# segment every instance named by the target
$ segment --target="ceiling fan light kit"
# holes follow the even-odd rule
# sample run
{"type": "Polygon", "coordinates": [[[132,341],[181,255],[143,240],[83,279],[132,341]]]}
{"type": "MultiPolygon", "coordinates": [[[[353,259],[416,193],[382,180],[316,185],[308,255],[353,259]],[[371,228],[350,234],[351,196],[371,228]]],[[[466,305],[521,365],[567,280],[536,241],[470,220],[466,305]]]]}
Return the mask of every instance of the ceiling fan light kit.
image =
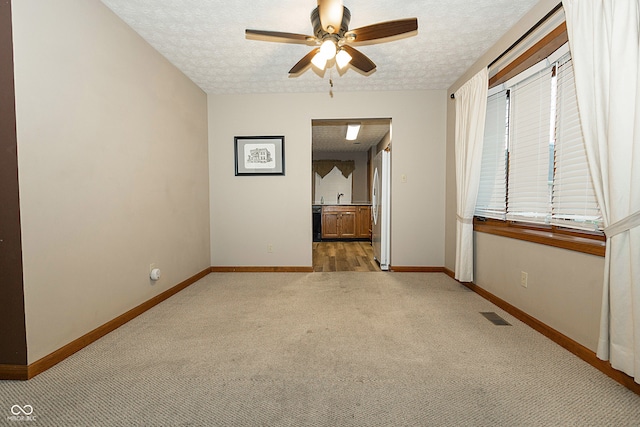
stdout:
{"type": "Polygon", "coordinates": [[[337,51],[337,47],[333,40],[331,39],[327,39],[325,40],[324,40],[320,48],[320,50],[319,54],[323,55],[327,60],[333,59],[336,55],[337,51]]]}
{"type": "Polygon", "coordinates": [[[343,6],[342,0],[318,0],[318,5],[311,13],[311,21],[314,31],[314,36],[282,32],[246,29],[245,34],[248,39],[287,43],[305,44],[316,47],[289,70],[289,74],[294,76],[301,73],[313,65],[322,71],[335,63],[339,70],[343,70],[349,65],[368,76],[377,68],[375,64],[365,55],[351,45],[365,42],[369,44],[385,42],[397,37],[414,35],[418,28],[417,18],[410,18],[383,22],[351,30],[348,27],[351,15],[350,10],[343,6]]]}
{"type": "Polygon", "coordinates": [[[328,59],[321,53],[323,52],[318,51],[313,57],[310,62],[316,67],[321,70],[324,70],[326,66],[328,59]]]}
{"type": "Polygon", "coordinates": [[[347,52],[346,51],[341,49],[336,55],[336,63],[339,69],[341,70],[345,68],[350,62],[352,59],[351,55],[347,52]]]}

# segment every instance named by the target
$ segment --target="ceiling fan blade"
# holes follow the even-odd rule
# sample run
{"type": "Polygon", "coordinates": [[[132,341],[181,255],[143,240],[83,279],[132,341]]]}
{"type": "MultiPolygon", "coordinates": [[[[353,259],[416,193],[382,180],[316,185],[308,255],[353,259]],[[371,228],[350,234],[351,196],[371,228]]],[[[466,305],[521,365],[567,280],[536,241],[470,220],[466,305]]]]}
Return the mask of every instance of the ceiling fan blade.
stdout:
{"type": "Polygon", "coordinates": [[[355,39],[351,42],[357,43],[387,38],[401,35],[417,31],[418,27],[417,17],[384,22],[363,27],[348,31],[346,35],[345,35],[348,41],[350,35],[355,35],[355,39]]]}
{"type": "Polygon", "coordinates": [[[354,67],[366,73],[373,71],[376,67],[375,63],[374,63],[365,55],[359,51],[349,45],[345,45],[341,48],[344,50],[352,57],[350,64],[354,67]]]}
{"type": "Polygon", "coordinates": [[[331,34],[334,33],[338,33],[341,27],[343,16],[343,0],[318,0],[318,8],[321,25],[323,30],[331,34]]]}
{"type": "Polygon", "coordinates": [[[297,63],[289,70],[289,74],[297,74],[302,71],[308,66],[310,65],[313,58],[320,50],[321,49],[317,48],[311,51],[306,55],[297,63]]]}
{"type": "Polygon", "coordinates": [[[286,43],[316,45],[316,41],[315,37],[301,34],[283,32],[259,30],[245,29],[246,38],[255,40],[286,43]]]}

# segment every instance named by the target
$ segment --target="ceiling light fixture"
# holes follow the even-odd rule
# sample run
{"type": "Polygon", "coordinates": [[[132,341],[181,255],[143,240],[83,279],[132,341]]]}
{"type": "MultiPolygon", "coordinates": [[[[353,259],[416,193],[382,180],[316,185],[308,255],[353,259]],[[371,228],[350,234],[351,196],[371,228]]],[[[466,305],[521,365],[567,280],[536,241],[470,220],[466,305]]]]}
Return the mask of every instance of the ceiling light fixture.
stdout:
{"type": "Polygon", "coordinates": [[[359,123],[355,123],[357,124],[348,124],[347,127],[346,140],[352,141],[356,140],[357,137],[361,126],[359,123]]]}
{"type": "Polygon", "coordinates": [[[323,30],[331,34],[334,33],[338,33],[339,29],[340,29],[343,17],[343,9],[344,9],[342,0],[324,0],[322,1],[318,1],[318,10],[323,30]]]}
{"type": "Polygon", "coordinates": [[[289,70],[289,74],[293,77],[300,75],[312,64],[316,73],[322,76],[317,70],[324,71],[327,66],[332,68],[335,62],[341,76],[347,69],[346,63],[366,76],[374,72],[377,65],[351,44],[356,43],[360,45],[361,43],[372,44],[385,42],[397,37],[407,37],[417,34],[418,26],[418,18],[409,18],[382,22],[353,29],[349,29],[351,14],[348,8],[343,5],[343,0],[317,0],[318,6],[311,11],[310,18],[313,31],[313,35],[309,35],[276,31],[245,29],[245,36],[249,39],[286,43],[303,44],[313,46],[313,50],[305,55],[289,70]],[[345,68],[340,69],[334,55],[344,48],[352,59],[348,63],[346,54],[341,54],[340,64],[345,68]],[[323,52],[320,56],[320,45],[323,45],[323,52]]]}
{"type": "Polygon", "coordinates": [[[324,70],[328,62],[334,58],[337,60],[336,56],[337,48],[335,40],[333,38],[329,38],[324,40],[319,49],[318,53],[311,60],[312,64],[321,70],[324,70]]]}
{"type": "Polygon", "coordinates": [[[312,58],[311,62],[314,66],[321,70],[324,70],[327,62],[327,58],[324,57],[321,52],[319,52],[312,58]]]}
{"type": "Polygon", "coordinates": [[[341,70],[348,65],[351,60],[352,60],[352,56],[347,52],[345,50],[341,49],[336,55],[336,63],[339,69],[341,70]]]}
{"type": "Polygon", "coordinates": [[[335,58],[335,62],[339,70],[343,70],[348,65],[352,59],[352,57],[346,50],[342,49],[338,50],[338,47],[333,39],[326,39],[322,44],[318,52],[314,56],[311,61],[314,66],[323,71],[325,70],[328,62],[335,58]]]}
{"type": "Polygon", "coordinates": [[[337,51],[337,47],[333,39],[326,39],[322,44],[320,47],[320,51],[319,53],[323,55],[327,60],[333,59],[335,56],[337,51]]]}

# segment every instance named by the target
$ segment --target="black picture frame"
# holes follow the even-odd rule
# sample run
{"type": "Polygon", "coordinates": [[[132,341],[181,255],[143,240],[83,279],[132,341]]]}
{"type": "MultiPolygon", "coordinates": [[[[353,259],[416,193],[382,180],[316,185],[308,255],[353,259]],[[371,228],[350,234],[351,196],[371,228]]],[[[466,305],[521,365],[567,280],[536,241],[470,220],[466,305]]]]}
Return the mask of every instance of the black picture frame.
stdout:
{"type": "Polygon", "coordinates": [[[235,136],[234,141],[235,171],[235,176],[252,175],[285,175],[284,136],[235,136]]]}

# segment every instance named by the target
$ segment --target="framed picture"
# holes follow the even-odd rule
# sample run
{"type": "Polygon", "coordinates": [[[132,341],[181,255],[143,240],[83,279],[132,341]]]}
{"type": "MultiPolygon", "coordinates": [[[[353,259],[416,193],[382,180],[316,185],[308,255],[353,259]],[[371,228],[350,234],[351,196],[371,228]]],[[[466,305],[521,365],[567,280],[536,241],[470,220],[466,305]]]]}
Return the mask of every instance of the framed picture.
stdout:
{"type": "Polygon", "coordinates": [[[235,154],[235,175],[285,175],[284,162],[284,136],[238,136],[234,138],[235,154]]]}

